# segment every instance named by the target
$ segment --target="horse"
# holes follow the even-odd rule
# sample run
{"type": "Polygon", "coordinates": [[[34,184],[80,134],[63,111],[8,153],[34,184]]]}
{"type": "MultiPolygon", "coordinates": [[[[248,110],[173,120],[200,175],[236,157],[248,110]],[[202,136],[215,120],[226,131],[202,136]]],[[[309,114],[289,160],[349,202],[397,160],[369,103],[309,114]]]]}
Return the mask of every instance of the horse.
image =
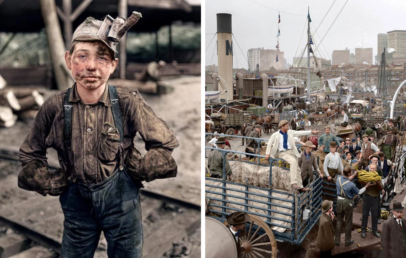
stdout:
{"type": "Polygon", "coordinates": [[[264,119],[261,117],[254,114],[251,115],[251,121],[252,119],[253,123],[261,125],[264,123],[264,119]]]}

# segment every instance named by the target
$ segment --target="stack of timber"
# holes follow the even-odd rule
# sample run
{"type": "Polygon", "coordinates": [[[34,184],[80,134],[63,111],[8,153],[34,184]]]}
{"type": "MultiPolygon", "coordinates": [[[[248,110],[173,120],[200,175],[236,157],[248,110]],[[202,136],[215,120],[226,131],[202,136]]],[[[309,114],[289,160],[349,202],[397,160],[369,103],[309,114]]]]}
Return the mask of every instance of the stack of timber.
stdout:
{"type": "Polygon", "coordinates": [[[5,87],[1,88],[0,86],[0,127],[12,127],[16,123],[17,119],[34,119],[40,107],[44,102],[44,98],[37,90],[27,89],[13,89],[5,87]]]}

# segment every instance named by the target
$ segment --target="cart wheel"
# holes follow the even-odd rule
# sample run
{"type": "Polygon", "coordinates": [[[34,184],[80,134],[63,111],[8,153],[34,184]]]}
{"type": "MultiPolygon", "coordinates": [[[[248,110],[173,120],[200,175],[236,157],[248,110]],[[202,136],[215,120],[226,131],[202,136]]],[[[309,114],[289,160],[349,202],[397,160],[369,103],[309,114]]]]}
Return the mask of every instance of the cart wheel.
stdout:
{"type": "MultiPolygon", "coordinates": [[[[250,218],[251,222],[248,222],[247,225],[249,224],[249,229],[246,235],[239,237],[239,241],[241,244],[241,253],[243,258],[263,258],[267,257],[272,258],[277,258],[277,245],[275,237],[272,231],[266,223],[256,216],[248,214],[250,218]]],[[[228,225],[226,220],[223,225],[228,225]]]]}
{"type": "MultiPolygon", "coordinates": [[[[226,133],[228,135],[235,135],[235,129],[231,128],[229,128],[226,133]]],[[[227,137],[226,136],[227,140],[231,140],[235,138],[233,137],[227,137]]]]}

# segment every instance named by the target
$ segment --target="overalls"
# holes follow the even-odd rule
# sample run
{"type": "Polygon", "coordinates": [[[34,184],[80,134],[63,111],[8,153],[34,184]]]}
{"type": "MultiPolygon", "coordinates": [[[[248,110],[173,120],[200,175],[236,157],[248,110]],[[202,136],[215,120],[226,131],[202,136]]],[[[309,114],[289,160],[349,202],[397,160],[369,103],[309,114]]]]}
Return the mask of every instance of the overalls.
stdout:
{"type": "MultiPolygon", "coordinates": [[[[65,218],[61,255],[62,258],[93,258],[99,241],[102,230],[108,243],[107,252],[109,258],[115,257],[126,258],[142,257],[143,234],[141,212],[140,199],[139,195],[140,183],[135,181],[127,174],[126,169],[123,165],[122,149],[123,131],[123,125],[121,111],[119,106],[118,95],[115,87],[109,85],[109,92],[111,101],[111,105],[115,126],[118,130],[120,135],[120,155],[119,168],[106,180],[100,183],[92,185],[85,185],[80,183],[76,183],[74,171],[70,171],[74,174],[70,177],[68,189],[64,191],[60,197],[60,201],[65,218]]],[[[65,130],[64,134],[67,153],[72,153],[71,144],[71,138],[72,106],[69,102],[70,89],[69,88],[64,101],[65,123],[65,130]]]]}
{"type": "Polygon", "coordinates": [[[353,215],[353,200],[348,198],[345,193],[343,189],[344,185],[350,182],[350,180],[347,181],[343,183],[341,183],[342,176],[341,175],[338,179],[338,183],[340,186],[341,190],[341,194],[337,198],[337,204],[336,208],[337,214],[337,221],[335,233],[335,241],[336,243],[340,243],[341,230],[341,227],[343,223],[343,219],[345,219],[345,244],[349,244],[351,240],[352,223],[353,215]]]}

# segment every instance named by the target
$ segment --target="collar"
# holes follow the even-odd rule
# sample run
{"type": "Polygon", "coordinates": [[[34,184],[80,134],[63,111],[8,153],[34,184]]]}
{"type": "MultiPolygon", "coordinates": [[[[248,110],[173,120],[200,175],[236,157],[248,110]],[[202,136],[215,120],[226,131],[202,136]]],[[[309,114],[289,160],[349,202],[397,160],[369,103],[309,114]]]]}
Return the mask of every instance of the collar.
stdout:
{"type": "Polygon", "coordinates": [[[287,132],[285,133],[280,130],[278,131],[283,135],[287,134],[287,132]]]}
{"type": "Polygon", "coordinates": [[[233,235],[233,236],[237,236],[235,235],[239,233],[239,231],[235,231],[231,228],[233,227],[231,225],[229,228],[233,235]]]}
{"type": "MultiPolygon", "coordinates": [[[[102,103],[106,106],[111,106],[111,104],[109,98],[108,84],[106,84],[104,92],[98,101],[98,103],[102,103]]],[[[69,102],[73,102],[76,103],[80,101],[81,101],[80,97],[77,91],[77,87],[76,83],[75,83],[72,88],[69,98],[69,102]]]]}

